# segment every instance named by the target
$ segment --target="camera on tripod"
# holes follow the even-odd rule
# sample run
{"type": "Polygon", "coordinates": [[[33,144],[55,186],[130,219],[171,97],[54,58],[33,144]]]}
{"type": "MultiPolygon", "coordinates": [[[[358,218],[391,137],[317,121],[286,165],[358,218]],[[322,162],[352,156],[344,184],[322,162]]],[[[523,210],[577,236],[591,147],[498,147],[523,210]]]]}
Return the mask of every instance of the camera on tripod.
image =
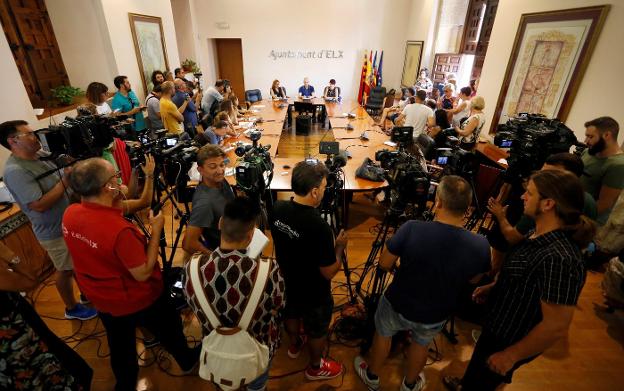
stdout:
{"type": "Polygon", "coordinates": [[[66,154],[80,160],[102,155],[103,150],[109,146],[114,141],[113,137],[126,138],[132,131],[131,122],[120,118],[101,115],[82,115],[75,118],[65,117],[64,121],[58,125],[54,125],[35,131],[44,149],[49,152],[53,158],[66,154]]]}
{"type": "Polygon", "coordinates": [[[236,183],[239,188],[249,195],[260,196],[269,186],[273,176],[273,165],[269,152],[271,145],[263,146],[257,143],[261,137],[261,132],[255,131],[250,133],[248,137],[252,140],[252,146],[240,146],[236,148],[235,154],[240,157],[239,162],[236,167],[236,183]]]}
{"type": "Polygon", "coordinates": [[[583,144],[579,143],[572,130],[557,119],[549,119],[540,114],[520,113],[518,117],[511,118],[504,124],[499,125],[494,140],[495,145],[502,148],[509,148],[509,157],[507,158],[508,168],[505,174],[505,178],[508,182],[528,177],[533,171],[540,169],[547,157],[553,154],[563,152],[569,152],[572,146],[584,148],[583,144]]]}

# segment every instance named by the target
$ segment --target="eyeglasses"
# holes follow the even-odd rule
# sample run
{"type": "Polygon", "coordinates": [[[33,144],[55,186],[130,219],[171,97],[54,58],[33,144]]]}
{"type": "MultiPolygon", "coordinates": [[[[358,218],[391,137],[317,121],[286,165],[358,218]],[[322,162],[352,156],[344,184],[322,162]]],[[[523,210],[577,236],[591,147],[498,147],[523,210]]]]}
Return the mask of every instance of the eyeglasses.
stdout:
{"type": "Polygon", "coordinates": [[[17,134],[12,137],[17,138],[24,136],[33,136],[35,135],[35,131],[30,131],[26,132],[22,132],[17,134]]]}
{"type": "Polygon", "coordinates": [[[114,175],[110,176],[104,183],[102,186],[105,186],[111,179],[116,178],[121,178],[121,171],[117,171],[114,175]]]}

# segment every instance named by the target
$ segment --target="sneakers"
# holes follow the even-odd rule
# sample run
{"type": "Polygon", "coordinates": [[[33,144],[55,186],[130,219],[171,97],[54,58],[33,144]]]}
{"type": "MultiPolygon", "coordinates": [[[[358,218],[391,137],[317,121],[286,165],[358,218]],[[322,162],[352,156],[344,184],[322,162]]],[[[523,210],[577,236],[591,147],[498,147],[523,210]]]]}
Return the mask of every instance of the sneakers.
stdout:
{"type": "Polygon", "coordinates": [[[362,381],[368,388],[368,390],[373,391],[379,390],[380,385],[379,378],[373,380],[368,377],[367,373],[368,365],[364,359],[360,356],[356,356],[354,360],[354,368],[356,373],[362,381]]]}
{"type": "Polygon", "coordinates": [[[303,347],[307,341],[307,336],[305,335],[301,335],[297,338],[299,339],[299,343],[295,342],[290,345],[287,352],[288,356],[292,359],[296,359],[300,354],[303,349],[303,347]]]}
{"type": "Polygon", "coordinates": [[[329,359],[325,359],[321,358],[320,367],[316,369],[310,366],[305,370],[305,377],[309,380],[325,380],[334,378],[342,374],[343,370],[342,364],[336,361],[329,359]]]}
{"type": "Polygon", "coordinates": [[[425,385],[426,381],[425,380],[424,372],[420,372],[418,380],[412,388],[408,388],[405,382],[405,376],[401,384],[400,391],[419,391],[423,389],[425,385]]]}
{"type": "Polygon", "coordinates": [[[97,312],[94,308],[89,308],[81,304],[77,304],[74,308],[70,310],[65,310],[65,319],[71,319],[86,320],[91,319],[97,316],[97,312]]]}

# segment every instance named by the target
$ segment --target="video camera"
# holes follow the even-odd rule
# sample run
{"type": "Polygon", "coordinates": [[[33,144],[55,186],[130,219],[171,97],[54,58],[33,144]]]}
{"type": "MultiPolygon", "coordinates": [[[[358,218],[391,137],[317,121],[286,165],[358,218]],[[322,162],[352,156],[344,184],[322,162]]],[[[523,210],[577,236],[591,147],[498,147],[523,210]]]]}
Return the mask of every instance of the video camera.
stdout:
{"type": "Polygon", "coordinates": [[[239,162],[236,167],[236,181],[239,188],[249,195],[253,195],[257,196],[263,193],[269,186],[273,176],[273,164],[269,153],[270,145],[264,146],[258,144],[258,141],[261,137],[261,132],[255,131],[250,133],[248,137],[252,140],[252,146],[240,146],[235,149],[235,154],[240,157],[239,162]]]}
{"type": "Polygon", "coordinates": [[[495,145],[502,148],[509,148],[509,157],[507,158],[508,168],[505,175],[505,180],[509,182],[520,179],[527,178],[534,171],[540,169],[547,157],[555,153],[568,152],[572,146],[585,147],[577,139],[572,130],[557,119],[549,119],[540,114],[520,113],[518,117],[511,118],[504,124],[499,125],[494,140],[495,145]]]}
{"type": "Polygon", "coordinates": [[[49,152],[53,158],[66,154],[78,159],[83,159],[102,156],[102,152],[114,141],[114,137],[125,139],[132,133],[132,122],[121,118],[102,115],[83,115],[75,118],[65,117],[64,121],[58,125],[52,125],[47,128],[37,130],[36,134],[41,142],[43,149],[49,152]]]}

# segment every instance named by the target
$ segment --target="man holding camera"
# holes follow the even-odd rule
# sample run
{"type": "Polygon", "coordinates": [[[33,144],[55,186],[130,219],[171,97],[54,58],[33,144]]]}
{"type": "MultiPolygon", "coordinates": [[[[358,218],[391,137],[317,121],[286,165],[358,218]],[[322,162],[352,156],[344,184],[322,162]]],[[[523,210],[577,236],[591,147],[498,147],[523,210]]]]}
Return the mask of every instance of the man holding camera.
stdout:
{"type": "Polygon", "coordinates": [[[411,331],[411,343],[408,348],[406,373],[401,386],[401,391],[422,390],[425,384],[423,369],[427,360],[428,346],[457,307],[460,290],[472,279],[488,270],[490,265],[489,247],[486,238],[463,229],[465,214],[471,203],[472,191],[469,182],[458,176],[444,176],[436,190],[435,219],[432,223],[414,220],[403,224],[386,245],[386,249],[380,258],[379,267],[390,272],[400,257],[400,262],[392,282],[380,300],[375,316],[375,334],[368,362],[359,356],[355,358],[354,364],[357,374],[370,390],[378,390],[382,366],[390,351],[392,337],[402,331],[411,331]]]}
{"type": "Polygon", "coordinates": [[[14,120],[0,124],[0,143],[12,152],[6,163],[3,176],[8,189],[24,214],[28,217],[36,237],[41,245],[48,253],[56,269],[56,288],[65,306],[65,318],[87,320],[96,316],[96,311],[76,302],[73,287],[73,267],[72,260],[62,236],[61,221],[64,211],[69,206],[68,189],[68,175],[71,169],[65,168],[62,173],[52,162],[40,160],[38,153],[41,149],[41,143],[26,121],[14,120]]]}
{"type": "Polygon", "coordinates": [[[225,90],[225,82],[222,80],[218,80],[215,82],[215,86],[211,86],[205,89],[204,94],[201,101],[201,107],[204,115],[214,115],[218,110],[213,108],[215,101],[217,105],[224,100],[223,94],[225,90]]]}
{"type": "Polygon", "coordinates": [[[68,207],[63,217],[63,236],[74,259],[76,278],[81,287],[97,309],[107,333],[112,368],[116,378],[116,390],[135,390],[138,372],[135,330],[138,325],[148,329],[174,357],[183,371],[190,371],[199,359],[199,348],[192,349],[187,346],[179,314],[168,300],[158,262],[159,242],[164,223],[162,214],[151,216],[152,234],[149,240],[131,223],[123,218],[122,210],[115,206],[122,195],[118,180],[119,174],[108,161],[100,158],[92,158],[77,163],[70,178],[70,184],[73,190],[82,197],[82,202],[68,207]]]}
{"type": "Polygon", "coordinates": [[[295,196],[289,201],[279,201],[275,203],[271,220],[271,229],[276,251],[276,258],[282,271],[286,286],[285,326],[290,338],[291,345],[288,350],[289,357],[294,358],[298,357],[306,341],[309,346],[310,360],[304,376],[309,380],[324,380],[339,376],[343,371],[342,364],[333,360],[322,357],[326,347],[327,334],[333,311],[333,301],[330,282],[340,268],[343,255],[348,240],[345,232],[341,231],[335,241],[331,228],[321,217],[317,208],[321,203],[327,183],[328,170],[322,162],[310,162],[304,161],[298,163],[293,170],[291,183],[295,196]],[[306,335],[299,335],[301,319],[306,335]]]}
{"type": "Polygon", "coordinates": [[[223,208],[226,203],[234,198],[234,193],[231,187],[225,179],[225,152],[217,145],[207,144],[200,149],[197,155],[197,169],[202,178],[195,190],[192,201],[192,211],[183,242],[183,249],[190,254],[198,252],[209,254],[220,244],[219,220],[223,215],[223,208]]]}
{"type": "Polygon", "coordinates": [[[144,130],[146,127],[143,112],[146,108],[146,106],[141,104],[133,90],[132,92],[130,81],[129,83],[127,76],[121,76],[121,75],[114,78],[114,84],[118,91],[114,96],[111,102],[112,110],[126,116],[133,118],[135,121],[133,125],[134,130],[138,132],[144,130]]]}
{"type": "Polygon", "coordinates": [[[192,96],[185,80],[181,79],[174,80],[175,92],[171,99],[174,104],[180,109],[187,101],[186,106],[182,114],[184,118],[183,122],[184,130],[192,137],[194,137],[196,133],[196,128],[198,124],[198,120],[197,107],[201,102],[202,97],[201,93],[192,96]]]}

